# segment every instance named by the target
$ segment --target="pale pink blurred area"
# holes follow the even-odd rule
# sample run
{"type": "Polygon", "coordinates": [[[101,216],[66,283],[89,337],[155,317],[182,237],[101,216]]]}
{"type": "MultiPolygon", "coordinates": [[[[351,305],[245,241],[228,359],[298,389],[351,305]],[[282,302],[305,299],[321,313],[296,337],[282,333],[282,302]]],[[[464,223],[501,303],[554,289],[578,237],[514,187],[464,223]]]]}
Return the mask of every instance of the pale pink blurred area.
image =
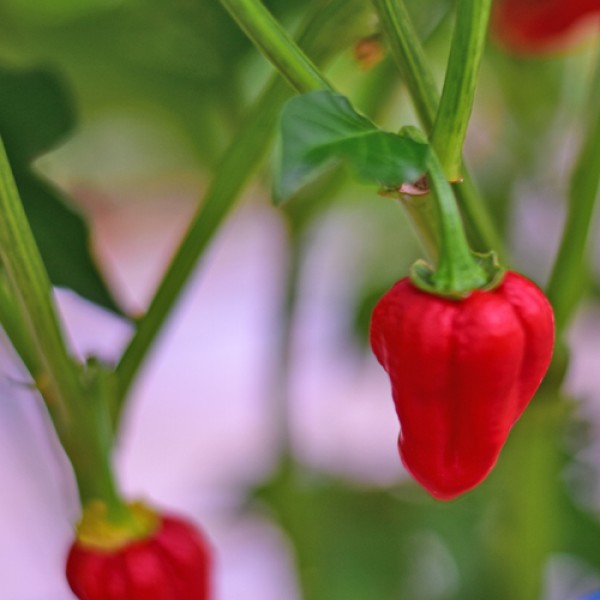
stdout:
{"type": "MultiPolygon", "coordinates": [[[[269,411],[273,344],[273,316],[277,313],[282,232],[273,211],[252,206],[242,209],[220,234],[184,294],[133,390],[115,463],[126,495],[144,498],[162,508],[184,514],[198,522],[213,542],[216,558],[215,599],[244,598],[260,600],[294,598],[295,577],[287,542],[274,525],[240,512],[244,487],[263,478],[274,465],[273,432],[269,411]]],[[[62,565],[77,514],[75,491],[66,464],[44,422],[37,398],[24,387],[25,376],[3,359],[3,388],[6,399],[0,406],[0,425],[8,430],[0,441],[6,447],[2,456],[16,458],[0,461],[5,491],[1,496],[0,527],[4,535],[0,548],[14,568],[0,583],[0,598],[8,600],[65,600],[71,597],[64,582],[62,565]],[[25,576],[35,570],[36,578],[25,576]]],[[[180,194],[144,198],[144,202],[102,203],[92,222],[99,254],[116,266],[111,272],[111,280],[127,282],[116,291],[129,308],[145,304],[190,216],[200,190],[180,194]]],[[[132,331],[128,323],[88,304],[71,293],[59,289],[57,298],[73,350],[81,357],[92,353],[114,362],[132,331]]]]}
{"type": "Polygon", "coordinates": [[[66,600],[72,598],[63,575],[64,563],[71,536],[71,524],[77,514],[76,494],[67,462],[51,431],[39,400],[28,388],[29,383],[23,372],[17,368],[15,359],[4,342],[0,350],[0,469],[0,563],[3,567],[0,582],[0,598],[7,600],[66,600]]]}
{"type": "Polygon", "coordinates": [[[290,380],[290,406],[294,448],[297,455],[308,465],[377,486],[395,483],[403,473],[397,453],[396,443],[398,425],[390,395],[389,379],[370,353],[360,354],[349,339],[347,329],[350,318],[352,291],[363,268],[361,263],[372,240],[365,232],[364,216],[355,211],[339,209],[320,222],[312,236],[300,282],[293,341],[290,380]]]}
{"type": "Polygon", "coordinates": [[[586,506],[593,512],[597,512],[600,501],[600,379],[599,375],[600,365],[600,310],[588,305],[583,307],[573,324],[569,336],[570,345],[572,354],[570,366],[565,384],[566,391],[577,400],[577,415],[589,422],[589,430],[583,440],[577,437],[571,443],[577,461],[570,466],[568,472],[575,484],[579,502],[586,506]]]}
{"type": "MultiPolygon", "coordinates": [[[[216,559],[216,600],[293,600],[298,597],[293,555],[283,533],[261,515],[241,510],[246,489],[266,478],[277,464],[276,406],[274,390],[280,305],[287,262],[283,227],[277,212],[251,195],[223,228],[197,269],[133,389],[116,458],[117,470],[125,493],[195,519],[214,543],[216,559]]],[[[356,219],[336,228],[330,221],[307,264],[300,301],[290,389],[293,446],[300,459],[314,466],[373,483],[389,483],[401,474],[395,447],[397,426],[388,397],[388,383],[373,359],[350,351],[340,353],[340,313],[350,308],[343,296],[349,274],[344,246],[356,232],[356,219]]],[[[3,454],[21,457],[14,461],[0,461],[11,495],[3,494],[0,527],[4,535],[1,547],[16,564],[11,578],[0,581],[0,597],[9,600],[65,600],[70,597],[63,580],[62,562],[77,513],[76,496],[68,468],[42,416],[36,397],[21,385],[3,379],[10,392],[0,411],[13,419],[1,417],[2,426],[11,428],[1,442],[9,446],[3,454]],[[34,565],[42,583],[23,576],[34,565]],[[22,504],[12,494],[27,499],[22,504]],[[37,539],[43,539],[43,553],[37,539]]],[[[121,302],[131,311],[144,308],[193,212],[201,186],[155,187],[153,192],[118,203],[99,197],[84,203],[91,210],[95,247],[121,302]]],[[[57,290],[57,299],[73,351],[82,358],[92,353],[111,363],[117,359],[133,329],[127,322],[93,306],[68,291],[57,290]]]]}
{"type": "Polygon", "coordinates": [[[569,339],[572,350],[572,361],[566,383],[566,389],[576,397],[586,398],[589,402],[590,408],[600,416],[600,379],[599,375],[600,359],[600,310],[588,305],[583,307],[575,321],[569,335],[569,339]]]}
{"type": "MultiPolygon", "coordinates": [[[[218,235],[191,280],[134,387],[116,457],[119,478],[127,495],[185,515],[200,525],[211,539],[215,553],[215,600],[294,600],[299,599],[292,550],[282,530],[253,509],[245,510],[245,490],[269,476],[277,462],[275,370],[278,365],[278,321],[287,260],[283,227],[277,212],[258,200],[256,191],[249,195],[218,235]]],[[[294,332],[289,391],[292,446],[300,460],[316,468],[371,485],[388,485],[405,477],[396,453],[397,424],[385,375],[370,354],[363,355],[345,342],[343,331],[350,308],[348,297],[362,250],[356,241],[361,220],[350,211],[338,218],[325,219],[316,231],[303,267],[294,332]]],[[[4,483],[0,503],[0,561],[9,568],[0,582],[0,598],[8,600],[68,600],[72,597],[63,579],[63,561],[77,514],[76,494],[66,462],[50,432],[37,398],[26,388],[26,378],[5,350],[2,362],[0,417],[0,477],[4,483]]],[[[193,211],[202,186],[188,183],[182,187],[155,188],[155,194],[116,203],[107,198],[93,202],[93,233],[97,250],[124,305],[136,312],[145,306],[193,211]]],[[[72,347],[80,357],[93,353],[110,362],[117,359],[133,328],[125,321],[96,308],[71,293],[59,289],[57,298],[72,347]]],[[[592,403],[600,401],[597,340],[600,334],[598,314],[584,310],[571,333],[575,348],[568,389],[592,403]]]]}

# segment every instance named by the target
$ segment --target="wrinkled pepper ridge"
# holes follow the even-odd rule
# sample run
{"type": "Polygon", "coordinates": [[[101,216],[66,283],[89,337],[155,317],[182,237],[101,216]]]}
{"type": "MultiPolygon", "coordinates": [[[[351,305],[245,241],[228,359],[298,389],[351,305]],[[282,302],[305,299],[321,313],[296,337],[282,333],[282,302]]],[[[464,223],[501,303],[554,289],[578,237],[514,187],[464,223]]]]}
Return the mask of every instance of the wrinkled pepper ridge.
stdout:
{"type": "Polygon", "coordinates": [[[377,304],[372,317],[370,339],[375,356],[389,374],[396,411],[400,422],[399,450],[403,463],[415,479],[435,497],[441,500],[450,500],[479,484],[491,471],[512,427],[527,406],[541,382],[550,363],[554,341],[554,321],[552,308],[540,289],[521,275],[508,271],[496,289],[486,291],[476,290],[463,300],[454,300],[421,291],[407,278],[400,280],[377,304]]]}
{"type": "Polygon", "coordinates": [[[212,600],[210,579],[211,565],[211,553],[208,543],[195,526],[179,517],[156,514],[156,521],[147,535],[127,542],[106,544],[106,536],[101,536],[97,544],[88,535],[80,536],[72,545],[67,560],[66,572],[69,585],[79,600],[212,600]]]}

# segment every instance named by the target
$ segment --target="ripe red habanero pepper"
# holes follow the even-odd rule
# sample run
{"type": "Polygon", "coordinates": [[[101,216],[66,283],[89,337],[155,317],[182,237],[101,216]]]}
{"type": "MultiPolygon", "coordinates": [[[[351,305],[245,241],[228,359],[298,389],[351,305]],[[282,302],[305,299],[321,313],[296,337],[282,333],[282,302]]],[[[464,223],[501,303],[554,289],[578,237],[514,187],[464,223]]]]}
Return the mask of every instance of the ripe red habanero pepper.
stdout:
{"type": "Polygon", "coordinates": [[[193,525],[178,517],[157,514],[144,506],[137,505],[133,507],[150,528],[148,534],[136,539],[120,542],[112,536],[89,534],[85,527],[80,526],[78,538],[71,548],[67,560],[66,574],[71,589],[80,600],[211,600],[210,582],[211,554],[206,540],[193,525]]]}
{"type": "Polygon", "coordinates": [[[570,42],[573,34],[577,32],[579,26],[594,22],[597,29],[600,24],[600,0],[496,0],[491,21],[491,30],[494,37],[508,49],[523,54],[543,53],[560,49],[570,42]]]}
{"type": "Polygon", "coordinates": [[[535,393],[550,363],[554,339],[553,309],[539,288],[518,273],[507,272],[499,285],[491,290],[474,290],[464,299],[451,299],[420,290],[407,278],[401,280],[376,304],[371,323],[371,344],[376,357],[390,376],[395,407],[400,422],[399,451],[404,464],[413,477],[438,499],[449,500],[474,487],[486,477],[494,465],[511,429],[535,393]]]}

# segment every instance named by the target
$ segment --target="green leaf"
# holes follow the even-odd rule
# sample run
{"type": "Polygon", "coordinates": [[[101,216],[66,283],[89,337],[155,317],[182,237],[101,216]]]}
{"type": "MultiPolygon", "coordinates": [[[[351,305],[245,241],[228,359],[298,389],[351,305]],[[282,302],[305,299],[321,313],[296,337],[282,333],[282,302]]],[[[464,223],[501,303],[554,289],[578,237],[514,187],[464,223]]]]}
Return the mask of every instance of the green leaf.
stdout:
{"type": "Polygon", "coordinates": [[[0,128],[5,145],[10,151],[11,161],[16,163],[29,162],[48,151],[73,130],[75,125],[74,106],[62,82],[55,74],[43,69],[37,69],[26,71],[4,69],[0,70],[0,128]]]}
{"type": "Polygon", "coordinates": [[[71,207],[60,192],[36,174],[31,168],[30,161],[51,149],[73,129],[75,121],[72,101],[60,79],[54,73],[41,69],[22,71],[0,69],[0,133],[4,141],[22,201],[51,280],[54,285],[66,287],[95,303],[118,314],[122,314],[97,268],[90,252],[89,233],[87,226],[80,214],[71,207]]]}
{"type": "Polygon", "coordinates": [[[358,179],[386,188],[397,188],[404,182],[415,181],[425,172],[429,146],[418,142],[404,135],[381,131],[370,120],[358,113],[344,96],[326,90],[322,90],[292,98],[285,106],[281,118],[281,162],[275,185],[275,200],[280,202],[289,198],[304,185],[337,162],[343,161],[358,179]]]}

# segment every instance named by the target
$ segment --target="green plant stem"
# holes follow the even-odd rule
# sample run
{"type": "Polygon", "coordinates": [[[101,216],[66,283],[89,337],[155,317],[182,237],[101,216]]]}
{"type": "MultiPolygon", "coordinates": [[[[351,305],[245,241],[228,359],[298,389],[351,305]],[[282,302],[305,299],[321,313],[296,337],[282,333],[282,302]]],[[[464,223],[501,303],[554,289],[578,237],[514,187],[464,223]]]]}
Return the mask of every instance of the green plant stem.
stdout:
{"type": "Polygon", "coordinates": [[[0,277],[0,323],[12,345],[29,373],[30,373],[34,381],[40,380],[44,371],[36,348],[27,330],[24,326],[24,320],[23,316],[10,292],[6,279],[3,274],[0,277]]]}
{"type": "Polygon", "coordinates": [[[125,518],[126,511],[117,493],[110,465],[110,445],[98,422],[103,405],[88,396],[89,389],[85,384],[82,370],[69,354],[64,342],[53,300],[52,288],[23,208],[3,144],[0,139],[0,258],[7,275],[8,282],[17,304],[4,303],[4,310],[18,311],[18,317],[23,317],[29,337],[35,347],[35,355],[39,357],[39,362],[31,357],[32,348],[22,340],[22,331],[8,328],[8,333],[13,335],[18,352],[26,348],[23,356],[27,366],[33,368],[32,376],[44,398],[60,439],[72,463],[83,503],[95,499],[106,502],[111,517],[117,520],[125,518]]]}
{"type": "Polygon", "coordinates": [[[66,403],[68,398],[76,397],[80,390],[73,361],[66,351],[53,303],[52,290],[50,283],[21,204],[3,144],[0,147],[0,208],[2,216],[0,223],[0,256],[10,284],[26,320],[29,333],[36,344],[42,360],[45,375],[50,379],[49,383],[57,392],[55,408],[63,427],[69,427],[70,416],[66,403]]]}
{"type": "Polygon", "coordinates": [[[319,70],[304,52],[300,50],[293,40],[274,18],[259,0],[221,0],[221,2],[248,37],[297,91],[304,92],[330,87],[328,83],[319,70]]]}
{"type": "MultiPolygon", "coordinates": [[[[422,44],[403,1],[399,0],[372,0],[387,38],[392,55],[407,86],[421,124],[428,135],[432,132],[440,99],[422,44]]],[[[506,261],[507,255],[504,245],[466,167],[462,166],[463,183],[453,185],[462,213],[465,217],[472,240],[476,250],[483,251],[494,249],[502,260],[506,261]]],[[[434,146],[436,153],[441,150],[434,146]]]]}
{"type": "MultiPolygon", "coordinates": [[[[268,19],[263,16],[266,10],[258,0],[222,0],[237,21],[243,24],[244,30],[255,32],[249,36],[255,44],[269,59],[282,75],[291,81],[310,81],[310,85],[295,87],[299,93],[307,93],[313,90],[312,66],[301,78],[299,70],[305,68],[308,61],[301,59],[302,51],[298,48],[283,48],[273,45],[268,49],[258,35],[265,23],[276,29],[270,36],[279,39],[288,39],[283,29],[272,17],[268,19]],[[298,57],[291,66],[290,55],[298,57]],[[281,71],[290,68],[290,72],[281,71]]],[[[429,70],[423,67],[426,63],[418,37],[411,24],[408,39],[401,38],[400,43],[404,42],[401,52],[407,55],[410,65],[407,70],[409,81],[409,89],[412,93],[413,85],[417,90],[416,100],[427,119],[428,129],[432,128],[439,99],[429,70]],[[410,53],[410,47],[414,44],[417,48],[417,53],[410,53]]],[[[407,206],[414,226],[424,246],[432,256],[436,255],[437,238],[435,228],[429,219],[431,210],[425,204],[416,202],[407,206]]],[[[475,230],[479,232],[484,231],[487,224],[492,232],[491,220],[485,221],[485,210],[482,205],[476,210],[472,206],[479,203],[470,198],[465,204],[469,206],[468,214],[479,220],[473,221],[475,230]]],[[[335,91],[322,75],[319,79],[323,87],[335,91]]],[[[471,185],[465,189],[472,192],[475,188],[471,185]]],[[[400,15],[399,21],[403,21],[402,17],[407,15],[400,15]]]]}
{"type": "Polygon", "coordinates": [[[447,180],[444,170],[436,155],[432,153],[429,163],[428,174],[432,193],[438,208],[438,218],[441,237],[440,244],[440,256],[437,268],[433,274],[431,279],[436,289],[446,294],[451,293],[461,296],[483,286],[487,283],[486,274],[474,257],[470,250],[464,230],[461,217],[450,185],[447,180]]]}
{"type": "Polygon", "coordinates": [[[399,0],[373,0],[373,4],[379,16],[380,22],[386,36],[393,57],[398,66],[411,96],[416,111],[422,126],[428,134],[432,131],[440,99],[438,91],[419,36],[404,3],[399,0]]]}
{"type": "MultiPolygon", "coordinates": [[[[257,167],[268,147],[283,102],[289,97],[289,89],[281,82],[275,79],[262,95],[248,115],[245,124],[224,156],[215,176],[193,221],[158,288],[145,316],[139,321],[134,335],[116,368],[119,388],[116,400],[113,419],[118,424],[127,394],[142,364],[193,269],[219,226],[231,209],[244,186],[257,167]]],[[[257,0],[222,0],[226,7],[281,74],[301,94],[321,88],[332,89],[325,77],[320,74],[312,62],[257,0]]],[[[348,0],[345,4],[334,2],[320,9],[308,31],[320,26],[330,46],[320,59],[330,55],[347,44],[354,31],[345,21],[340,21],[342,15],[349,15],[357,22],[362,3],[354,4],[358,8],[352,14],[352,5],[348,0]]],[[[301,41],[309,54],[320,54],[311,50],[312,43],[309,36],[301,41]]],[[[435,112],[430,118],[432,125],[435,112]]]]}
{"type": "Polygon", "coordinates": [[[443,169],[449,181],[461,181],[462,151],[473,106],[479,71],[484,49],[491,6],[491,0],[459,0],[457,10],[456,21],[442,95],[431,135],[431,142],[437,153],[443,169]]]}
{"type": "MultiPolygon", "coordinates": [[[[269,14],[259,0],[221,0],[256,45],[288,81],[294,82],[296,88],[301,94],[315,90],[315,86],[333,89],[323,76],[314,77],[315,69],[299,48],[290,46],[291,41],[281,26],[269,14]],[[281,40],[282,44],[266,43],[270,39],[281,40]],[[266,29],[272,30],[267,34],[266,29]]],[[[408,37],[395,36],[399,53],[408,60],[405,72],[411,93],[420,113],[425,117],[428,131],[432,129],[439,100],[419,39],[410,22],[402,4],[398,3],[400,14],[391,9],[387,12],[408,37]],[[417,48],[413,53],[412,47],[417,48]]],[[[472,227],[482,240],[495,231],[481,203],[473,197],[474,188],[471,182],[468,186],[459,192],[463,197],[465,192],[472,194],[465,201],[467,216],[472,219],[472,227]]],[[[423,203],[411,205],[411,213],[417,213],[413,222],[426,247],[432,247],[435,233],[427,220],[428,216],[420,213],[426,211],[423,203]],[[421,227],[425,223],[429,224],[425,228],[421,227]]],[[[374,0],[380,2],[393,5],[392,0],[374,0]]]]}
{"type": "MultiPolygon", "coordinates": [[[[145,358],[198,261],[220,225],[234,205],[236,200],[268,150],[282,106],[291,94],[289,86],[275,75],[248,114],[242,127],[225,153],[201,204],[180,246],[170,264],[145,315],[139,322],[135,333],[116,368],[119,388],[115,408],[114,421],[118,422],[123,410],[126,396],[145,358]]],[[[358,17],[364,9],[362,0],[335,0],[324,7],[321,3],[308,20],[300,37],[300,43],[320,62],[325,62],[348,44],[357,35],[356,26],[363,27],[358,17]]],[[[299,80],[306,82],[300,91],[311,91],[317,83],[308,70],[299,80]]],[[[294,54],[303,53],[294,45],[294,54]]],[[[306,64],[306,60],[299,60],[299,64],[306,64]]]]}
{"type": "Polygon", "coordinates": [[[599,54],[590,97],[590,106],[582,129],[585,136],[579,156],[570,181],[569,198],[567,217],[563,231],[561,241],[547,288],[547,295],[554,308],[557,332],[562,334],[582,295],[586,273],[586,251],[592,222],[600,187],[600,56],[599,54]]]}

